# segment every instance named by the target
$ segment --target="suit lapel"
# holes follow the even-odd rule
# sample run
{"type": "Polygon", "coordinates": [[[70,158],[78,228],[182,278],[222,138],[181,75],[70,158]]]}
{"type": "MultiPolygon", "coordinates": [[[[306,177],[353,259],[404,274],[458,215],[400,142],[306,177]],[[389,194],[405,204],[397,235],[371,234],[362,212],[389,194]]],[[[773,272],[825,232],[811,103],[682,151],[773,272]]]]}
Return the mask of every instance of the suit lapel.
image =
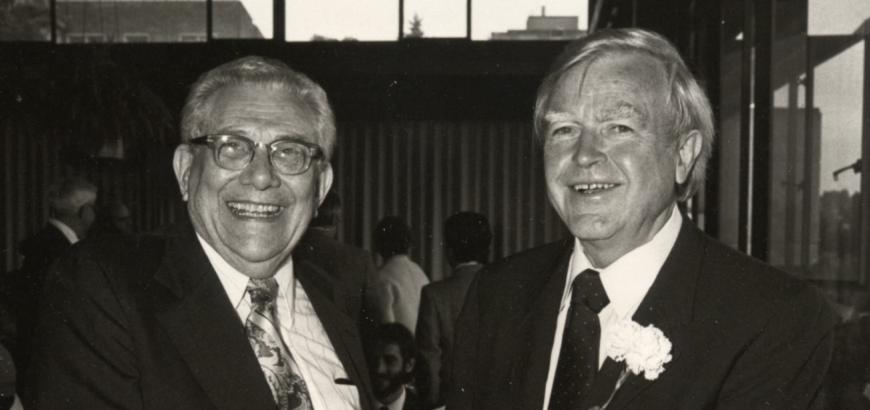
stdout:
{"type": "Polygon", "coordinates": [[[153,278],[159,285],[149,287],[157,318],[207,395],[218,408],[234,409],[243,408],[274,408],[274,401],[256,358],[251,349],[243,327],[221,284],[199,244],[190,226],[186,223],[169,239],[162,264],[153,278]]]}
{"type": "MultiPolygon", "coordinates": [[[[686,340],[686,329],[693,317],[695,292],[705,249],[703,234],[693,225],[692,221],[684,217],[681,229],[672,251],[666,260],[653,284],[634,315],[632,319],[643,326],[652,325],[660,329],[672,344],[672,356],[671,365],[678,360],[683,346],[682,341],[686,340]]],[[[656,382],[647,380],[641,375],[629,375],[622,387],[618,390],[613,400],[608,408],[617,409],[624,407],[638,394],[656,382]]],[[[605,389],[611,392],[615,378],[607,385],[609,377],[601,377],[596,379],[593,389],[605,389]]],[[[625,366],[621,363],[610,371],[622,370],[625,366]]],[[[665,364],[665,374],[669,366],[665,364]]]]}
{"type": "Polygon", "coordinates": [[[357,387],[363,409],[368,407],[370,387],[367,367],[356,323],[350,316],[339,310],[335,302],[336,298],[340,293],[330,276],[324,271],[310,262],[304,261],[294,266],[294,271],[296,276],[309,298],[315,311],[331,342],[336,353],[352,383],[357,387]]]}
{"type": "Polygon", "coordinates": [[[540,276],[547,275],[546,281],[538,293],[517,329],[519,340],[527,345],[519,347],[523,355],[512,370],[512,380],[519,380],[518,386],[522,386],[523,408],[539,408],[544,398],[555,329],[572,249],[573,241],[566,241],[555,264],[541,272],[534,273],[540,281],[540,276]]]}

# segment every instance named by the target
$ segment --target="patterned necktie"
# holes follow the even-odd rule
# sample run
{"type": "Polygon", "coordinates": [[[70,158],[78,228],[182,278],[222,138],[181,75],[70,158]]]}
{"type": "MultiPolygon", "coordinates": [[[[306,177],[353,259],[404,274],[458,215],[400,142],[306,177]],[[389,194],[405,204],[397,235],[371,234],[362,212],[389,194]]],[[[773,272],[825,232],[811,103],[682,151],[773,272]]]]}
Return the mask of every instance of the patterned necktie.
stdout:
{"type": "Polygon", "coordinates": [[[251,311],[246,321],[245,326],[248,338],[255,353],[277,404],[277,408],[283,410],[312,410],[312,404],[305,381],[301,377],[298,367],[292,356],[282,341],[277,323],[276,308],[276,298],[278,290],[278,284],[274,278],[260,279],[251,278],[247,287],[247,292],[250,296],[251,304],[251,311]]]}
{"type": "Polygon", "coordinates": [[[591,385],[598,370],[598,357],[600,337],[600,326],[598,314],[609,302],[597,271],[587,269],[574,279],[572,286],[572,297],[567,317],[549,405],[550,410],[575,410],[591,385]]]}

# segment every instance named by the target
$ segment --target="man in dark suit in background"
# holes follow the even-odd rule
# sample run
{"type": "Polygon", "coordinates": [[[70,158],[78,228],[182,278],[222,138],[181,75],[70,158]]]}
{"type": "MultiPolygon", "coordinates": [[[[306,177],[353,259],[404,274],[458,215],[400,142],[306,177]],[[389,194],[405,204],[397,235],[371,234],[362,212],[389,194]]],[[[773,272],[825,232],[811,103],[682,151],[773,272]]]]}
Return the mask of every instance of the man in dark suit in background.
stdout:
{"type": "Polygon", "coordinates": [[[26,368],[30,360],[33,332],[47,268],[67,252],[72,246],[87,236],[95,221],[95,206],[98,190],[94,184],[81,177],[65,177],[51,184],[47,190],[47,200],[49,207],[49,218],[45,226],[33,236],[22,241],[18,250],[24,258],[21,268],[10,273],[7,293],[10,300],[8,306],[16,322],[17,338],[12,349],[17,368],[22,369],[26,368]]]}
{"type": "Polygon", "coordinates": [[[325,93],[319,85],[279,61],[248,56],[217,67],[201,76],[192,88],[182,114],[182,142],[176,149],[172,163],[183,198],[187,203],[188,217],[162,234],[107,239],[84,244],[55,265],[46,289],[38,349],[31,369],[32,387],[25,398],[35,408],[113,408],[348,409],[371,408],[370,383],[355,317],[336,298],[359,292],[310,262],[295,262],[290,256],[332,182],[331,156],[335,143],[334,117],[325,93]]]}
{"type": "Polygon", "coordinates": [[[451,354],[454,332],[454,325],[458,317],[469,286],[474,276],[488,260],[492,234],[489,222],[484,215],[473,212],[460,212],[449,217],[445,222],[444,228],[446,255],[452,270],[450,276],[443,280],[423,286],[416,332],[416,339],[422,361],[417,367],[417,385],[421,396],[429,409],[443,405],[446,388],[444,370],[451,354]]]}
{"type": "Polygon", "coordinates": [[[319,208],[317,214],[312,220],[308,229],[292,252],[295,261],[309,261],[325,270],[338,280],[348,285],[346,289],[356,290],[353,294],[343,295],[335,300],[342,302],[347,312],[355,312],[354,320],[358,320],[364,333],[374,327],[374,320],[368,314],[364,304],[366,284],[374,277],[376,271],[371,255],[364,250],[341,242],[337,238],[337,232],[342,219],[342,205],[339,195],[331,190],[327,194],[319,208]]]}
{"type": "Polygon", "coordinates": [[[78,177],[70,177],[59,180],[48,187],[47,197],[49,206],[49,218],[45,226],[33,236],[21,242],[19,251],[24,258],[22,266],[20,271],[29,273],[42,272],[73,245],[85,237],[95,221],[95,203],[97,199],[97,187],[86,179],[78,177]]]}
{"type": "Polygon", "coordinates": [[[574,237],[515,255],[480,271],[470,290],[456,330],[451,386],[446,406],[452,410],[475,409],[587,409],[607,403],[607,409],[803,409],[818,405],[820,386],[831,359],[834,314],[824,299],[810,285],[733,250],[704,235],[680,211],[676,203],[689,199],[703,183],[714,132],[710,103],[673,46],[660,35],[637,29],[601,30],[567,46],[539,88],[535,112],[535,132],[542,145],[549,199],[574,237]]]}

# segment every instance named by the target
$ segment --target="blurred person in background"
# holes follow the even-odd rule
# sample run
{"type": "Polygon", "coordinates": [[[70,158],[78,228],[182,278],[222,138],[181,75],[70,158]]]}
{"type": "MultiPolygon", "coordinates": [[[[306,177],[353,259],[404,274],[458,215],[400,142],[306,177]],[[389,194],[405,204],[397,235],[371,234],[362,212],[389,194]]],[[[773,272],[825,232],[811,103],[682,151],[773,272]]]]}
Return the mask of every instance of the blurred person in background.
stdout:
{"type": "Polygon", "coordinates": [[[446,371],[451,355],[454,333],[454,325],[460,313],[468,289],[476,273],[488,262],[492,237],[492,231],[488,220],[483,214],[472,212],[461,212],[451,216],[445,221],[444,230],[446,255],[452,271],[446,279],[423,286],[416,332],[416,339],[422,361],[417,365],[417,385],[421,397],[429,409],[443,405],[444,393],[447,389],[446,371]]]}
{"type": "Polygon", "coordinates": [[[374,393],[377,400],[376,406],[377,410],[422,410],[418,397],[412,385],[416,362],[417,352],[413,336],[409,330],[399,323],[387,323],[379,326],[375,329],[372,340],[368,346],[369,365],[371,370],[374,393]]]}
{"type": "Polygon", "coordinates": [[[418,264],[411,260],[409,253],[412,241],[410,228],[400,217],[391,216],[383,218],[377,225],[374,234],[374,242],[375,250],[381,257],[383,262],[367,294],[368,303],[377,323],[388,323],[397,322],[402,324],[409,329],[415,329],[419,309],[421,290],[430,281],[418,264]]]}
{"type": "MultiPolygon", "coordinates": [[[[70,248],[88,235],[96,219],[95,206],[97,200],[98,190],[94,184],[82,177],[64,177],[48,186],[47,199],[49,210],[49,217],[44,227],[34,235],[21,242],[18,250],[24,258],[21,268],[8,274],[8,292],[10,299],[8,306],[15,320],[17,328],[17,339],[11,348],[18,369],[26,369],[30,361],[32,350],[32,341],[47,271],[49,266],[70,250],[70,248]]],[[[20,377],[19,384],[24,380],[20,377]]]]}

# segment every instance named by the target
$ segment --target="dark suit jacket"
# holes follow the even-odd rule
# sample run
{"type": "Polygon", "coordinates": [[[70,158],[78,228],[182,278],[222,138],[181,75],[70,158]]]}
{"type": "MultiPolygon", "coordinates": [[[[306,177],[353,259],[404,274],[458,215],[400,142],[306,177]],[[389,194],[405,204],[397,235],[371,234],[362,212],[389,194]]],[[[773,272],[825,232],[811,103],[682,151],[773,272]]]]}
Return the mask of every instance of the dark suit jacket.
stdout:
{"type": "Polygon", "coordinates": [[[21,268],[10,275],[10,293],[15,299],[12,305],[14,315],[27,315],[33,308],[44,283],[45,272],[50,265],[70,249],[71,244],[59,229],[50,224],[46,224],[42,229],[33,236],[22,241],[19,246],[19,252],[24,258],[21,268]]]}
{"type": "Polygon", "coordinates": [[[4,293],[8,294],[10,300],[6,302],[16,324],[16,341],[10,348],[15,359],[16,366],[20,369],[26,368],[30,359],[34,324],[48,267],[71,249],[71,244],[59,229],[50,224],[46,224],[42,229],[33,236],[21,242],[19,252],[25,257],[19,270],[11,272],[8,277],[8,288],[4,293]]]}
{"type": "MultiPolygon", "coordinates": [[[[275,409],[275,403],[237,315],[197,239],[188,221],[170,229],[166,235],[106,238],[83,243],[58,262],[50,272],[39,329],[39,343],[30,372],[31,384],[24,400],[36,408],[275,409]]],[[[316,266],[303,262],[294,265],[295,275],[305,289],[350,380],[358,387],[362,408],[371,408],[370,383],[356,323],[334,300],[352,292],[316,266]]]]}
{"type": "Polygon", "coordinates": [[[33,236],[21,242],[19,248],[19,252],[24,258],[22,266],[20,270],[26,272],[32,272],[43,271],[53,262],[65,253],[71,246],[69,241],[58,228],[51,224],[46,224],[42,229],[33,236]]]}
{"type": "MultiPolygon", "coordinates": [[[[632,375],[618,391],[607,409],[801,409],[816,406],[821,382],[831,360],[834,313],[818,292],[806,284],[710,239],[685,220],[676,244],[633,318],[637,323],[656,326],[671,340],[673,358],[656,381],[632,375]]],[[[574,240],[567,240],[521,253],[482,271],[472,285],[457,327],[453,380],[447,403],[449,409],[541,409],[560,299],[574,240]]],[[[606,398],[613,387],[603,381],[620,373],[623,365],[608,359],[592,386],[592,393],[606,398]]]]}
{"type": "Polygon", "coordinates": [[[445,386],[443,385],[445,364],[451,354],[454,332],[454,325],[458,318],[467,292],[476,272],[480,270],[483,265],[468,265],[455,270],[449,278],[423,286],[416,332],[416,341],[422,361],[416,366],[417,372],[416,380],[421,399],[429,409],[442,405],[445,386]]]}
{"type": "Polygon", "coordinates": [[[415,390],[411,389],[406,389],[406,395],[405,402],[403,406],[403,410],[425,410],[421,402],[420,398],[418,394],[415,390]]]}

